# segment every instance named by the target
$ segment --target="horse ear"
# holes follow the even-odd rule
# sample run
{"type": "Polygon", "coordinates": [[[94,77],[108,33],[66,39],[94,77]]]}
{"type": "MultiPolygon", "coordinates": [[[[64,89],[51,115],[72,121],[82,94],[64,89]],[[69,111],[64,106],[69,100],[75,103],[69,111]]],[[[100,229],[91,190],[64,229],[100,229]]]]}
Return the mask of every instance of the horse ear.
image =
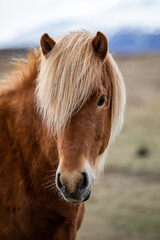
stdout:
{"type": "Polygon", "coordinates": [[[105,59],[108,49],[108,42],[106,36],[102,33],[98,31],[95,37],[93,38],[92,43],[95,53],[103,60],[105,59]]]}
{"type": "Polygon", "coordinates": [[[52,49],[56,43],[46,32],[45,34],[43,34],[40,40],[40,43],[42,51],[45,57],[47,57],[47,55],[52,49]]]}

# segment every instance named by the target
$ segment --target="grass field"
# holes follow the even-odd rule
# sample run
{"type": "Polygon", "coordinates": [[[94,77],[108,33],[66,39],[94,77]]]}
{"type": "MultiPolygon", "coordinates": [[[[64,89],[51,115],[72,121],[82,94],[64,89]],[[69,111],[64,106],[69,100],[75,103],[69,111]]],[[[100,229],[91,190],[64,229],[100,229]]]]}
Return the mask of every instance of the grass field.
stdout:
{"type": "MultiPolygon", "coordinates": [[[[121,135],[117,138],[115,143],[111,146],[105,168],[104,175],[96,184],[92,192],[92,196],[87,203],[87,208],[85,218],[82,227],[79,232],[77,240],[160,240],[160,56],[141,56],[137,57],[133,57],[120,57],[116,58],[118,64],[123,74],[125,81],[127,93],[127,104],[124,127],[121,135]]],[[[0,79],[2,79],[3,74],[10,71],[12,67],[9,63],[8,55],[17,56],[18,53],[2,51],[0,54],[0,79]]]]}

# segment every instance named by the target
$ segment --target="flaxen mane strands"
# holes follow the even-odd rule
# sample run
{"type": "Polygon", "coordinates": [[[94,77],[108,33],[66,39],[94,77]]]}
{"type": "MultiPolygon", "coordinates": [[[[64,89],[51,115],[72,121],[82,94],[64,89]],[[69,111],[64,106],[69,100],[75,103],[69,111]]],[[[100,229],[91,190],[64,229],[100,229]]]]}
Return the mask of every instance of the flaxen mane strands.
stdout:
{"type": "MultiPolygon", "coordinates": [[[[126,95],[123,77],[117,65],[112,56],[108,53],[106,58],[105,61],[106,66],[106,70],[111,82],[112,87],[111,94],[111,134],[109,143],[113,142],[117,134],[120,132],[123,125],[124,118],[124,114],[126,102],[126,95]]],[[[108,145],[106,149],[103,154],[100,155],[97,160],[96,168],[96,172],[99,177],[103,173],[105,161],[107,159],[109,144],[108,145]]]]}
{"type": "Polygon", "coordinates": [[[111,137],[110,141],[113,141],[118,133],[119,133],[123,125],[124,116],[124,112],[126,103],[126,95],[124,83],[122,75],[117,65],[112,56],[108,53],[108,54],[105,61],[106,65],[106,70],[110,78],[112,86],[112,91],[111,95],[112,99],[112,106],[111,125],[111,137]]]}
{"type": "Polygon", "coordinates": [[[54,125],[54,131],[60,130],[65,126],[72,115],[74,111],[78,111],[79,109],[85,102],[94,90],[98,89],[98,85],[101,84],[101,79],[102,65],[99,59],[95,55],[91,43],[93,36],[85,30],[81,32],[74,32],[66,35],[58,40],[55,46],[50,54],[47,59],[42,59],[40,69],[40,73],[38,79],[36,92],[38,101],[39,108],[43,116],[43,118],[46,122],[50,130],[54,125]]]}
{"type": "MultiPolygon", "coordinates": [[[[71,33],[59,38],[55,46],[47,59],[42,56],[42,59],[40,69],[40,73],[38,77],[36,94],[38,102],[38,107],[43,115],[43,119],[47,122],[47,124],[50,129],[54,126],[54,131],[57,131],[65,126],[75,110],[77,111],[85,102],[92,92],[98,88],[100,83],[102,65],[93,52],[92,46],[90,44],[93,37],[90,33],[86,31],[78,32],[71,33]]],[[[113,140],[118,132],[119,132],[123,124],[123,117],[125,105],[125,89],[122,76],[117,65],[110,54],[108,53],[105,61],[107,71],[112,82],[112,121],[111,140],[113,140]]]]}

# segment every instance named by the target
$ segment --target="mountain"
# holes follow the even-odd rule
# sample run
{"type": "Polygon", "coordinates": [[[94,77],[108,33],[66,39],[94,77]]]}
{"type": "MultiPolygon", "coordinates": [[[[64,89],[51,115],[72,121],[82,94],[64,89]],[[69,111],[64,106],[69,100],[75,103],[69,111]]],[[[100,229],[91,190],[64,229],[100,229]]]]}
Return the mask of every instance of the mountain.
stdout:
{"type": "Polygon", "coordinates": [[[146,33],[141,30],[137,29],[124,29],[122,30],[117,32],[117,33],[110,37],[109,42],[109,47],[111,51],[112,52],[118,54],[143,54],[147,53],[152,54],[160,53],[160,31],[159,31],[152,33],[146,33]]]}
{"type": "MultiPolygon", "coordinates": [[[[146,32],[140,29],[136,28],[124,28],[116,32],[111,34],[104,28],[103,32],[105,33],[108,39],[109,45],[109,49],[111,53],[123,55],[130,54],[152,54],[160,53],[160,30],[152,33],[146,32]]],[[[21,35],[11,41],[6,42],[2,44],[0,44],[0,48],[3,49],[24,48],[35,47],[39,47],[39,41],[42,34],[46,32],[50,34],[54,38],[67,32],[75,28],[77,22],[70,21],[64,21],[57,23],[51,23],[40,27],[31,31],[25,33],[21,33],[21,35]]]]}

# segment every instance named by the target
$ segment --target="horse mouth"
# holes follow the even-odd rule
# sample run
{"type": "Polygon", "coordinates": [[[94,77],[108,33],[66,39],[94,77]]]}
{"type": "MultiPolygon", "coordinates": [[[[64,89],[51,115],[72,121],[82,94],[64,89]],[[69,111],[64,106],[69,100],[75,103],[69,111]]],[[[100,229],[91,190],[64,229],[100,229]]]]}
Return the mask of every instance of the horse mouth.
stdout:
{"type": "Polygon", "coordinates": [[[78,203],[87,201],[90,197],[91,194],[91,190],[90,190],[84,195],[83,195],[75,194],[77,195],[73,194],[69,194],[71,195],[64,193],[61,192],[61,193],[63,197],[67,202],[74,203],[78,203]]]}
{"type": "Polygon", "coordinates": [[[91,192],[91,190],[86,196],[84,200],[83,201],[83,202],[88,200],[90,198],[91,192]]]}

